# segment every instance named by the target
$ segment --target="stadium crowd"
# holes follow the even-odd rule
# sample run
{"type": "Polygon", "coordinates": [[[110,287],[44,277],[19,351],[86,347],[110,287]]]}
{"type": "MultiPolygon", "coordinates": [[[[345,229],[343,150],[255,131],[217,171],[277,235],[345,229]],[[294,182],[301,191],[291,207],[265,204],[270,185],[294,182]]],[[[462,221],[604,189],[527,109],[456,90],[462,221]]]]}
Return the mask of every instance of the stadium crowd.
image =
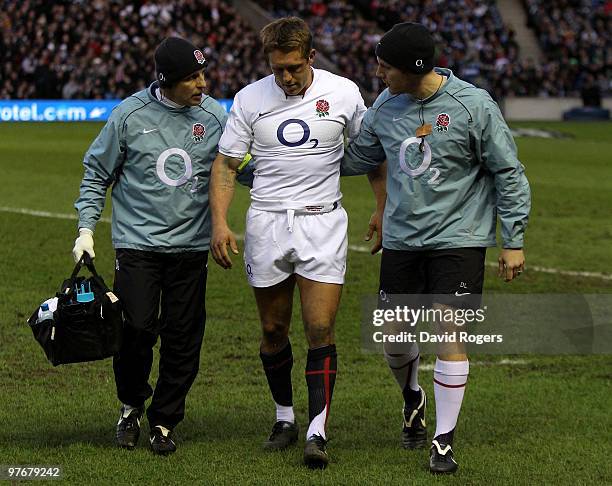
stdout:
{"type": "Polygon", "coordinates": [[[274,12],[278,16],[294,14],[306,18],[317,35],[317,46],[351,78],[360,82],[371,97],[382,88],[374,76],[376,66],[372,54],[381,33],[399,22],[408,21],[420,22],[434,30],[441,49],[438,65],[450,68],[462,78],[488,90],[497,99],[512,96],[577,96],[593,75],[604,92],[609,90],[609,70],[612,48],[610,22],[611,0],[554,0],[552,10],[547,2],[540,0],[526,0],[526,7],[531,14],[531,25],[539,34],[545,60],[519,59],[519,49],[513,29],[505,26],[494,1],[488,0],[464,0],[405,2],[394,0],[320,0],[313,2],[298,0],[263,0],[258,3],[274,12]]]}
{"type": "Polygon", "coordinates": [[[261,0],[257,2],[278,16],[297,15],[307,20],[315,35],[316,47],[338,66],[343,74],[360,83],[367,92],[367,98],[373,99],[383,87],[375,76],[376,60],[373,53],[383,31],[389,29],[397,22],[412,21],[422,23],[436,33],[436,39],[442,48],[437,65],[450,68],[462,78],[488,90],[498,97],[506,95],[502,79],[506,65],[518,63],[518,46],[514,39],[514,32],[504,26],[494,2],[483,0],[462,0],[415,2],[402,2],[395,0],[378,0],[349,2],[345,0],[332,0],[309,2],[302,0],[261,0]]]}
{"type": "Polygon", "coordinates": [[[612,1],[593,0],[524,0],[529,18],[529,26],[533,28],[539,39],[541,47],[545,55],[545,61],[539,69],[541,74],[540,84],[547,95],[554,96],[562,96],[575,95],[593,82],[602,92],[611,91],[612,83],[612,1]]]}
{"type": "Polygon", "coordinates": [[[157,2],[118,0],[63,0],[51,2],[44,0],[0,0],[0,54],[0,98],[66,98],[90,98],[95,99],[122,98],[148,85],[154,77],[153,50],[164,37],[172,35],[183,36],[204,47],[209,67],[207,74],[210,94],[217,98],[230,98],[243,86],[269,73],[269,69],[260,53],[258,36],[236,13],[228,3],[217,0],[181,0],[173,2],[157,2]]]}
{"type": "MultiPolygon", "coordinates": [[[[122,98],[150,83],[153,71],[152,50],[163,37],[170,35],[184,36],[204,47],[210,68],[208,72],[209,93],[216,98],[232,97],[242,86],[270,73],[261,52],[258,36],[238,15],[230,3],[218,0],[180,0],[172,3],[142,0],[63,0],[52,2],[41,0],[0,0],[0,98],[122,98]]],[[[612,0],[524,0],[532,26],[539,37],[545,56],[544,60],[520,59],[514,31],[504,25],[493,0],[464,0],[404,2],[396,0],[256,0],[259,5],[276,16],[295,15],[306,19],[315,35],[315,47],[337,66],[339,72],[360,84],[367,99],[371,102],[384,87],[375,75],[376,60],[372,52],[382,33],[399,21],[421,22],[435,32],[441,49],[438,65],[451,68],[460,77],[486,89],[498,100],[507,96],[576,96],[588,83],[595,84],[605,93],[610,90],[610,70],[612,51],[610,16],[612,0]]]]}

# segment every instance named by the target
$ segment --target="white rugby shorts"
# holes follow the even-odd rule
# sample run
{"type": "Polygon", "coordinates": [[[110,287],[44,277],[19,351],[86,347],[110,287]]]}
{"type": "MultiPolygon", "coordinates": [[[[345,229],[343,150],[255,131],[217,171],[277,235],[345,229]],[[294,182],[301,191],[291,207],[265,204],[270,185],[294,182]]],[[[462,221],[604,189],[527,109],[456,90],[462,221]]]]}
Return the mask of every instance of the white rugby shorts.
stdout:
{"type": "Polygon", "coordinates": [[[346,267],[348,217],[346,211],[341,206],[329,212],[314,214],[292,214],[288,211],[267,211],[251,208],[247,211],[244,256],[245,269],[249,284],[254,287],[270,287],[283,281],[294,273],[311,280],[326,283],[343,284],[346,267]]]}

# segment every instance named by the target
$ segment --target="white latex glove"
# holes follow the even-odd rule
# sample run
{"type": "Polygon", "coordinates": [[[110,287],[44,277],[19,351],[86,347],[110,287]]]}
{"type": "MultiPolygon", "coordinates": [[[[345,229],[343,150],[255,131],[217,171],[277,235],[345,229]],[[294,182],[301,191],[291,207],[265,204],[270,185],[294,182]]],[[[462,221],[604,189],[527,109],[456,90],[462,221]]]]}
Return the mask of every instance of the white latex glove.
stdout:
{"type": "Polygon", "coordinates": [[[81,258],[84,252],[88,253],[92,260],[95,258],[95,253],[93,249],[94,245],[93,235],[93,231],[87,228],[79,228],[79,237],[75,240],[75,244],[72,252],[75,263],[77,263],[81,258]]]}

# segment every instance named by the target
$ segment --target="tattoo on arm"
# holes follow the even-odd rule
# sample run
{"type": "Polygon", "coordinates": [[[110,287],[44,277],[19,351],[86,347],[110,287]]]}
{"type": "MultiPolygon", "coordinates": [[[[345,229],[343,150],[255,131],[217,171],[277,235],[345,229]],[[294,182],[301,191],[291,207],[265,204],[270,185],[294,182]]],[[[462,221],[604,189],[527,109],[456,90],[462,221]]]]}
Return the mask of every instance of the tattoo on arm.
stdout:
{"type": "Polygon", "coordinates": [[[235,172],[240,165],[241,164],[241,160],[240,159],[227,156],[222,156],[224,157],[223,161],[231,171],[235,172]]]}
{"type": "Polygon", "coordinates": [[[235,172],[230,170],[228,160],[232,160],[226,157],[223,162],[222,185],[225,188],[234,188],[235,180],[235,172]]]}
{"type": "Polygon", "coordinates": [[[236,173],[235,168],[238,166],[239,160],[218,153],[213,163],[211,177],[209,196],[209,201],[213,223],[213,225],[220,222],[226,224],[227,211],[231,203],[233,197],[236,173]]]}
{"type": "Polygon", "coordinates": [[[233,190],[235,183],[236,174],[236,170],[240,163],[239,159],[219,154],[218,158],[221,163],[216,166],[220,168],[219,178],[220,186],[224,189],[229,189],[233,190]]]}

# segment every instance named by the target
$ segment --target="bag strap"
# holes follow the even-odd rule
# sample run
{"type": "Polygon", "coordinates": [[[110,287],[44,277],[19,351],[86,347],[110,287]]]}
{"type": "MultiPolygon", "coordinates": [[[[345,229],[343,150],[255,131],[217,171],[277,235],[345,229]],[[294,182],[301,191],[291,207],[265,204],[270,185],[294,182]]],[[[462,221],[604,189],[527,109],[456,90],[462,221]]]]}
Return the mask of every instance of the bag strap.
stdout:
{"type": "Polygon", "coordinates": [[[71,281],[75,279],[83,266],[84,264],[94,277],[100,278],[100,277],[96,270],[91,258],[87,252],[83,252],[83,254],[80,259],[76,264],[70,277],[71,281]]]}
{"type": "Polygon", "coordinates": [[[71,293],[78,275],[82,267],[86,266],[93,276],[92,279],[97,283],[98,287],[102,289],[106,292],[109,290],[101,276],[98,273],[89,254],[84,252],[82,257],[76,264],[70,277],[63,285],[61,291],[61,295],[67,295],[71,293]]]}

